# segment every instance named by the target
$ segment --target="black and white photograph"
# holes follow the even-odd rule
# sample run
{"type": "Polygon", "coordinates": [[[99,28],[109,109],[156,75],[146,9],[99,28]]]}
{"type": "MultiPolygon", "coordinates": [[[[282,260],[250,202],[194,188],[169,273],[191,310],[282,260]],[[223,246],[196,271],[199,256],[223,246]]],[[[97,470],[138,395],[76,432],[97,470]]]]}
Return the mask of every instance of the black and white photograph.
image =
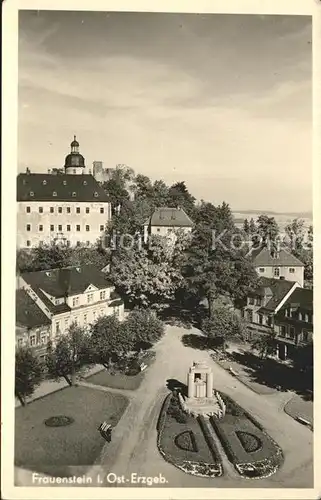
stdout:
{"type": "Polygon", "coordinates": [[[119,498],[152,495],[151,490],[162,490],[160,498],[191,498],[188,489],[197,489],[199,497],[223,498],[225,488],[237,499],[248,490],[260,489],[272,498],[273,489],[299,491],[297,498],[313,498],[314,478],[314,331],[313,104],[313,15],[203,12],[159,12],[112,10],[58,10],[21,9],[18,13],[17,164],[10,166],[16,189],[11,209],[16,228],[11,253],[15,269],[13,329],[4,336],[13,344],[12,427],[14,434],[14,487],[56,495],[64,488],[90,488],[111,498],[115,487],[119,498]]]}

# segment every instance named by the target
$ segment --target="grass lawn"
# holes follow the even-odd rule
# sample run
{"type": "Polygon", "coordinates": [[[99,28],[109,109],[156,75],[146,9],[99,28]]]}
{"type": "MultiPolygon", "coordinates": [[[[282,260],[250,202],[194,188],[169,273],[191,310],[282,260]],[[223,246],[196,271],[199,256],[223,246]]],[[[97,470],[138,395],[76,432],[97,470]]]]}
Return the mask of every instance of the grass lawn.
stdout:
{"type": "Polygon", "coordinates": [[[187,419],[187,423],[179,423],[171,416],[167,415],[166,418],[164,427],[162,432],[160,444],[164,452],[172,457],[181,461],[191,461],[209,463],[213,463],[213,458],[205,439],[197,419],[190,417],[187,419]],[[184,450],[178,447],[175,443],[175,437],[186,431],[190,431],[193,432],[198,450],[197,452],[184,450]]]}
{"type": "Polygon", "coordinates": [[[103,392],[85,387],[68,387],[37,400],[24,407],[15,408],[15,465],[50,474],[54,470],[57,475],[68,475],[68,468],[74,466],[91,466],[99,454],[105,442],[97,429],[100,423],[105,420],[115,426],[119,420],[128,403],[128,399],[121,395],[103,392]],[[43,421],[47,418],[58,415],[64,415],[74,418],[74,423],[64,427],[47,427],[43,421]]]}
{"type": "Polygon", "coordinates": [[[117,373],[114,375],[110,374],[106,369],[104,369],[97,373],[86,378],[86,381],[92,384],[99,385],[112,388],[130,390],[136,390],[140,385],[144,377],[145,372],[141,372],[136,375],[132,376],[128,376],[122,373],[117,373]]]}
{"type": "Polygon", "coordinates": [[[284,411],[289,415],[294,418],[300,417],[307,420],[313,424],[313,402],[304,400],[301,396],[295,395],[285,406],[284,411]]]}

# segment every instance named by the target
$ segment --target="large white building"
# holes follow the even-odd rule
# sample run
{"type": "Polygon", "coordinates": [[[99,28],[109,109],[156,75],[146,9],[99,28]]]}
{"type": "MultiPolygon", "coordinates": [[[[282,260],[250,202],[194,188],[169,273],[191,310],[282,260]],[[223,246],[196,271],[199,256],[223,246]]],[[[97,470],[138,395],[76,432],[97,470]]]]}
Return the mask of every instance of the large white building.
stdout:
{"type": "Polygon", "coordinates": [[[276,251],[272,251],[265,247],[253,251],[252,254],[253,264],[260,277],[279,279],[288,280],[292,282],[297,282],[302,288],[304,285],[304,264],[292,254],[283,249],[276,251]]]}
{"type": "Polygon", "coordinates": [[[91,174],[85,174],[85,159],[79,152],[79,145],[75,137],[71,144],[71,153],[66,157],[63,173],[31,173],[28,168],[26,173],[19,174],[17,180],[17,247],[34,247],[40,244],[49,244],[55,242],[61,242],[71,246],[79,244],[95,244],[104,233],[107,224],[111,217],[111,206],[104,190],[91,174]]]}
{"type": "Polygon", "coordinates": [[[38,350],[40,355],[44,355],[48,339],[55,341],[55,337],[65,333],[73,323],[85,328],[96,321],[99,317],[114,315],[122,322],[124,315],[124,304],[121,298],[115,293],[115,288],[109,279],[107,274],[92,265],[85,265],[80,267],[74,266],[58,269],[52,269],[22,274],[19,279],[16,301],[16,345],[21,346],[28,346],[38,350]]]}

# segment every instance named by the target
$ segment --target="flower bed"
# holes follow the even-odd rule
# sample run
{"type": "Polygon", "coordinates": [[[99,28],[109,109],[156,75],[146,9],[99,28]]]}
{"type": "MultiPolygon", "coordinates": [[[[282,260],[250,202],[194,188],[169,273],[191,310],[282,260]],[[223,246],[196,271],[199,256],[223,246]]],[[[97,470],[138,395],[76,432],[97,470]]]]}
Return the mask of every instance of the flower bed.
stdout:
{"type": "Polygon", "coordinates": [[[157,442],[158,449],[165,460],[174,465],[181,470],[190,474],[205,477],[217,477],[223,475],[223,470],[219,454],[216,449],[215,460],[204,436],[199,420],[187,415],[184,422],[177,418],[178,396],[175,394],[169,394],[164,401],[157,424],[158,435],[157,442]],[[182,446],[185,442],[186,446],[182,446]]]}
{"type": "Polygon", "coordinates": [[[218,419],[212,416],[210,420],[216,432],[229,459],[233,464],[236,469],[242,476],[250,478],[258,478],[270,476],[280,467],[283,462],[283,457],[282,450],[249,413],[244,410],[232,400],[223,394],[222,396],[227,408],[227,412],[224,419],[218,419]]]}

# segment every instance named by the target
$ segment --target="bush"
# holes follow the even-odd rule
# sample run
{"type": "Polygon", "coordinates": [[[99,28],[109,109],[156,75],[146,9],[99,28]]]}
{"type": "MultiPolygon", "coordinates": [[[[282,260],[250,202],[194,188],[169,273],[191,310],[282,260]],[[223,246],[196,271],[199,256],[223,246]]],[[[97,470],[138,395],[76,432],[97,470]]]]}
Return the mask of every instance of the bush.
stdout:
{"type": "Polygon", "coordinates": [[[194,433],[191,431],[184,431],[176,436],[174,441],[176,446],[183,450],[189,451],[197,453],[198,449],[194,433]]]}
{"type": "Polygon", "coordinates": [[[199,416],[198,419],[199,424],[204,435],[204,437],[209,448],[216,463],[220,463],[221,462],[221,458],[219,453],[212,435],[211,434],[206,424],[205,419],[203,416],[199,416]]]}
{"type": "Polygon", "coordinates": [[[168,409],[171,402],[171,398],[172,396],[170,393],[165,399],[162,406],[159,416],[156,428],[159,432],[162,428],[166,417],[166,413],[168,409]]]}
{"type": "Polygon", "coordinates": [[[247,453],[251,453],[257,451],[262,448],[262,443],[260,439],[254,435],[250,433],[242,431],[235,431],[235,433],[242,445],[242,446],[247,453]]]}

